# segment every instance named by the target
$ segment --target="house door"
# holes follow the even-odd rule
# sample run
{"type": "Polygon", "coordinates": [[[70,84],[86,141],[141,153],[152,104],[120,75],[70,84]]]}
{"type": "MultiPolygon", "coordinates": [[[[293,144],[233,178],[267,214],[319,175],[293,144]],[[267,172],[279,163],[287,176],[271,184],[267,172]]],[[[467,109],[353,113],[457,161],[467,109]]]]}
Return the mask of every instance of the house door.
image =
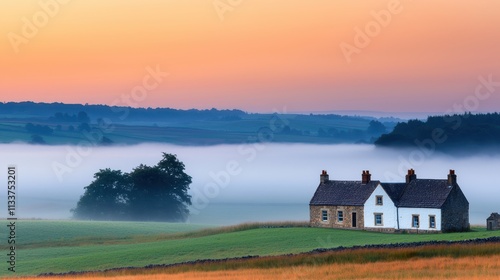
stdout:
{"type": "Polygon", "coordinates": [[[352,227],[357,227],[357,213],[353,212],[352,215],[352,227]]]}
{"type": "Polygon", "coordinates": [[[487,230],[493,230],[493,222],[489,221],[487,226],[487,230]]]}

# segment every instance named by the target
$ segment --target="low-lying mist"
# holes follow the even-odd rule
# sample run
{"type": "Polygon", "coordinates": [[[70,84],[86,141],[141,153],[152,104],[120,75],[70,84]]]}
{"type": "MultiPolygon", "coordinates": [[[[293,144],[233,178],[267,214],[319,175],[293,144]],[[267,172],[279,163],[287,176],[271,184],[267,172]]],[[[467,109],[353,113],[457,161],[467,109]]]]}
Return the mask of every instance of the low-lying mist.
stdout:
{"type": "MultiPolygon", "coordinates": [[[[434,153],[426,153],[416,150],[396,150],[377,148],[371,145],[330,145],[274,144],[228,145],[201,147],[149,144],[130,146],[82,148],[69,146],[37,146],[16,144],[0,145],[0,159],[5,169],[0,174],[0,181],[7,182],[7,165],[18,165],[17,207],[18,217],[29,218],[66,219],[71,217],[70,209],[74,207],[84,189],[93,179],[93,174],[100,169],[109,168],[128,172],[140,164],[154,165],[160,160],[162,152],[177,154],[178,158],[185,163],[187,173],[193,177],[191,188],[193,199],[190,222],[210,224],[226,224],[251,221],[288,220],[308,220],[308,204],[319,182],[319,175],[322,169],[329,171],[330,179],[360,180],[362,170],[370,170],[373,180],[390,181],[403,181],[408,168],[415,169],[418,178],[446,179],[450,168],[456,170],[458,182],[469,201],[472,224],[483,224],[490,213],[500,211],[498,200],[500,196],[499,157],[485,156],[456,157],[434,153]]],[[[5,205],[6,197],[2,196],[1,204],[5,205]]]]}

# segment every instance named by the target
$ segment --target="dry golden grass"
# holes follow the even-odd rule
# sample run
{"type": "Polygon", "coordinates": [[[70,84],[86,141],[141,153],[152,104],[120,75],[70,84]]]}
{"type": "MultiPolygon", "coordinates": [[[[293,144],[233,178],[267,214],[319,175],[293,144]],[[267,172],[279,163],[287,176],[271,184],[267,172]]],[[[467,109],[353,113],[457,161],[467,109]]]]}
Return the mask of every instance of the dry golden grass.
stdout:
{"type": "MultiPolygon", "coordinates": [[[[404,261],[387,261],[362,264],[354,263],[318,265],[302,265],[282,268],[262,269],[244,269],[213,271],[202,271],[173,273],[166,273],[160,269],[155,270],[143,271],[148,274],[138,275],[128,275],[108,277],[90,275],[74,277],[21,278],[27,280],[53,280],[70,279],[93,280],[149,280],[172,279],[176,280],[201,279],[234,279],[238,280],[251,279],[369,279],[437,279],[500,280],[500,255],[494,256],[481,256],[457,258],[444,257],[428,258],[417,258],[404,261]]],[[[124,271],[120,273],[126,274],[128,272],[124,271]]]]}

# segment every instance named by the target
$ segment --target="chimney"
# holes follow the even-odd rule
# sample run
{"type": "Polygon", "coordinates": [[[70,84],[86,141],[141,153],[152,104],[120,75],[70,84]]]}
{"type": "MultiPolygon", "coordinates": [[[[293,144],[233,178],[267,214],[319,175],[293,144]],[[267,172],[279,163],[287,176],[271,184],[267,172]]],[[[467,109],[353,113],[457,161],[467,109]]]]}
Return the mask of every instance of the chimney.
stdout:
{"type": "Polygon", "coordinates": [[[406,176],[406,182],[407,184],[411,182],[411,181],[416,179],[417,178],[414,170],[409,168],[408,173],[406,176]]]}
{"type": "Polygon", "coordinates": [[[371,173],[370,175],[369,170],[363,170],[362,177],[362,184],[366,184],[370,182],[371,180],[371,173]]]}
{"type": "Polygon", "coordinates": [[[320,176],[320,183],[325,183],[329,181],[329,176],[326,170],[322,170],[322,172],[320,176]]]}
{"type": "Polygon", "coordinates": [[[450,170],[450,173],[448,175],[448,185],[452,186],[456,184],[456,180],[457,176],[455,174],[455,170],[450,170]]]}

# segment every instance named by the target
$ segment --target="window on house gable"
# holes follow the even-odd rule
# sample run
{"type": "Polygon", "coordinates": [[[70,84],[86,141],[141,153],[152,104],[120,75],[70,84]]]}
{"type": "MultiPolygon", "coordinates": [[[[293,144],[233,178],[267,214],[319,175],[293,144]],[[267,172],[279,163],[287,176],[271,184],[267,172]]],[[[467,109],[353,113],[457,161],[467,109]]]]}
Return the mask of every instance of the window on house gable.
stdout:
{"type": "Polygon", "coordinates": [[[343,211],[338,211],[337,214],[337,222],[341,222],[339,223],[343,222],[344,218],[343,215],[343,211]]]}
{"type": "Polygon", "coordinates": [[[436,225],[435,216],[431,215],[430,217],[429,215],[429,228],[436,228],[436,225]]]}
{"type": "Polygon", "coordinates": [[[383,196],[376,196],[376,205],[383,205],[383,196]]]}
{"type": "Polygon", "coordinates": [[[382,226],[383,224],[383,219],[382,215],[384,215],[380,213],[376,213],[375,212],[374,217],[375,226],[382,226]]]}
{"type": "Polygon", "coordinates": [[[328,222],[328,211],[326,210],[322,210],[322,221],[326,222],[327,220],[328,222]]]}
{"type": "Polygon", "coordinates": [[[419,228],[419,215],[412,215],[412,227],[419,228]]]}

